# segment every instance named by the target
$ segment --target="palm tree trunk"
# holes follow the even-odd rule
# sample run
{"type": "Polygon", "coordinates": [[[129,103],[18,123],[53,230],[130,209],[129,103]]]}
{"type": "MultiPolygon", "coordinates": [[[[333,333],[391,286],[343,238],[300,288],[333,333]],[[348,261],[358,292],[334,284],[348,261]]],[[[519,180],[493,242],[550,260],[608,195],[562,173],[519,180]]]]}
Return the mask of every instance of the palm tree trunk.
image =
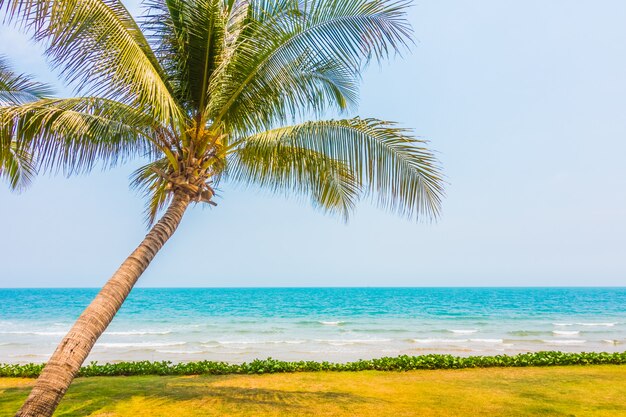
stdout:
{"type": "Polygon", "coordinates": [[[99,337],[106,329],[139,278],[157,253],[176,230],[190,201],[186,194],[176,194],[171,204],[162,218],[149,232],[143,241],[125,261],[104,286],[96,297],[84,311],[59,345],[43,370],[25,403],[17,413],[15,417],[50,417],[53,413],[99,337]]]}

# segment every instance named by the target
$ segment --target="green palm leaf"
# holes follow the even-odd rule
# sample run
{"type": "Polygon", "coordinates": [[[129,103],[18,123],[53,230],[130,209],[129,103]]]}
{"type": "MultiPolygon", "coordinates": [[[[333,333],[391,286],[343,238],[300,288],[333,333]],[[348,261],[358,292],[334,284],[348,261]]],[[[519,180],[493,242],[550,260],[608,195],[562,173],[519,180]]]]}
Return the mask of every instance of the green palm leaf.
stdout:
{"type": "Polygon", "coordinates": [[[411,137],[407,130],[396,127],[393,123],[370,119],[356,119],[316,121],[276,129],[257,134],[241,141],[244,150],[249,142],[272,143],[310,150],[327,158],[341,162],[347,165],[355,175],[357,181],[365,186],[365,193],[376,193],[379,205],[408,216],[424,215],[428,217],[436,217],[439,213],[443,191],[441,174],[436,159],[433,154],[424,147],[424,142],[411,137]]]}
{"type": "Polygon", "coordinates": [[[209,79],[218,64],[218,59],[224,45],[224,0],[152,0],[147,3],[150,11],[142,26],[150,35],[149,39],[155,48],[155,53],[166,70],[171,84],[175,87],[177,97],[185,106],[188,112],[195,114],[198,109],[203,109],[208,101],[208,91],[209,79]]]}
{"type": "MultiPolygon", "coordinates": [[[[11,188],[20,191],[30,184],[36,172],[32,154],[26,149],[20,148],[14,140],[14,130],[12,122],[0,123],[0,177],[8,180],[11,188]]],[[[0,56],[0,113],[4,107],[21,104],[37,100],[51,94],[51,90],[47,85],[34,81],[31,76],[24,74],[17,74],[11,71],[4,56],[0,56]]]]}
{"type": "Polygon", "coordinates": [[[360,192],[360,184],[346,164],[309,149],[293,146],[273,138],[269,135],[250,137],[232,155],[228,163],[227,179],[236,183],[253,184],[277,193],[309,195],[314,206],[326,212],[339,213],[346,219],[354,208],[360,192]]]}
{"type": "Polygon", "coordinates": [[[151,138],[154,122],[151,116],[141,112],[130,106],[107,99],[92,97],[80,97],[68,99],[44,99],[29,103],[0,108],[0,124],[13,127],[8,130],[17,143],[19,151],[28,150],[34,154],[39,165],[46,169],[62,169],[67,173],[88,171],[98,162],[111,166],[130,157],[157,154],[158,144],[151,138]]]}
{"type": "Polygon", "coordinates": [[[30,102],[42,98],[48,97],[52,95],[52,89],[47,85],[33,80],[33,78],[25,74],[15,74],[9,67],[6,58],[0,55],[0,106],[30,102]]]}
{"type": "MultiPolygon", "coordinates": [[[[240,35],[236,51],[228,61],[223,62],[224,68],[216,74],[212,90],[214,92],[210,106],[211,117],[219,122],[225,119],[226,124],[243,131],[252,127],[242,126],[241,115],[253,107],[253,103],[262,97],[257,93],[271,89],[285,94],[283,99],[306,104],[307,97],[298,97],[299,91],[289,94],[287,89],[281,87],[287,76],[284,68],[305,57],[312,63],[317,63],[323,67],[333,62],[342,67],[348,83],[352,83],[360,68],[372,58],[382,59],[392,51],[398,51],[409,39],[410,29],[404,13],[405,2],[390,2],[382,0],[331,0],[309,1],[283,0],[274,2],[260,1],[251,3],[251,18],[240,35]],[[273,89],[268,84],[277,85],[273,89]]],[[[270,109],[260,116],[261,121],[270,120],[275,116],[278,122],[284,122],[279,114],[273,115],[270,109]]]]}
{"type": "Polygon", "coordinates": [[[15,142],[11,141],[12,142],[0,144],[0,177],[8,180],[10,186],[13,190],[20,191],[27,187],[32,181],[36,173],[36,168],[34,164],[32,156],[28,151],[19,148],[15,142]]]}
{"type": "Polygon", "coordinates": [[[171,199],[170,186],[166,178],[163,174],[169,171],[171,166],[167,158],[163,158],[147,164],[134,171],[131,176],[131,188],[135,189],[143,193],[148,202],[145,212],[146,216],[146,222],[149,226],[153,224],[160,210],[164,208],[171,199]]]}
{"type": "Polygon", "coordinates": [[[55,65],[60,68],[66,80],[76,85],[78,91],[86,95],[101,96],[125,102],[150,111],[160,122],[169,123],[182,117],[169,85],[165,81],[165,75],[142,32],[121,2],[117,0],[0,0],[0,8],[6,9],[8,18],[20,23],[33,32],[36,39],[47,44],[46,53],[55,65]]]}

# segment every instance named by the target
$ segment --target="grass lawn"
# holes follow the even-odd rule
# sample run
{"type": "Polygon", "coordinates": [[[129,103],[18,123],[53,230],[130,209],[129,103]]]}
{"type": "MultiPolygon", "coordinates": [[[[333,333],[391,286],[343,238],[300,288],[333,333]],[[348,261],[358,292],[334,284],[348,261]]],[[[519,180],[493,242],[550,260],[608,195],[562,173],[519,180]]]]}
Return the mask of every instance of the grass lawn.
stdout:
{"type": "MultiPolygon", "coordinates": [[[[78,378],[71,388],[54,416],[75,416],[126,417],[150,416],[159,417],[216,416],[428,416],[626,416],[626,366],[611,365],[537,368],[500,368],[398,372],[367,371],[352,373],[301,373],[287,374],[165,377],[158,376],[78,378]]],[[[12,416],[25,398],[34,380],[0,377],[0,416],[12,416]]]]}

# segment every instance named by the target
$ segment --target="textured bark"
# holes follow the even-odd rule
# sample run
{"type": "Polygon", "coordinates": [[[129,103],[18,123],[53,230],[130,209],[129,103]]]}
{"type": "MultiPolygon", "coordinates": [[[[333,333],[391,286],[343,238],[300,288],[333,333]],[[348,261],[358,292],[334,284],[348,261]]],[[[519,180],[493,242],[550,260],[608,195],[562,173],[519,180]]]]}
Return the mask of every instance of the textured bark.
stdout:
{"type": "Polygon", "coordinates": [[[91,303],[84,311],[59,345],[43,370],[25,403],[15,417],[48,417],[52,415],[97,340],[108,326],[137,281],[154,257],[176,230],[189,203],[189,197],[185,195],[176,195],[163,217],[150,231],[138,247],[122,264],[91,303]]]}

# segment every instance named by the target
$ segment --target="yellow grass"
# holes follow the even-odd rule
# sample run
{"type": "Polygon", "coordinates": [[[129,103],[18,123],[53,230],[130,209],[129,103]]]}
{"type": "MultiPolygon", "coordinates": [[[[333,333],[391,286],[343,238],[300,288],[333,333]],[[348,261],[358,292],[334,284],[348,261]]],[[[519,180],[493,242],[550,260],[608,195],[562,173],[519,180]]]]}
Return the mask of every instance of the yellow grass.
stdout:
{"type": "MultiPolygon", "coordinates": [[[[547,367],[545,368],[506,368],[397,372],[318,373],[176,377],[99,377],[77,379],[55,416],[141,417],[240,416],[364,416],[424,416],[626,416],[626,366],[547,367]]],[[[11,416],[27,394],[33,380],[0,378],[0,416],[11,416]]]]}

